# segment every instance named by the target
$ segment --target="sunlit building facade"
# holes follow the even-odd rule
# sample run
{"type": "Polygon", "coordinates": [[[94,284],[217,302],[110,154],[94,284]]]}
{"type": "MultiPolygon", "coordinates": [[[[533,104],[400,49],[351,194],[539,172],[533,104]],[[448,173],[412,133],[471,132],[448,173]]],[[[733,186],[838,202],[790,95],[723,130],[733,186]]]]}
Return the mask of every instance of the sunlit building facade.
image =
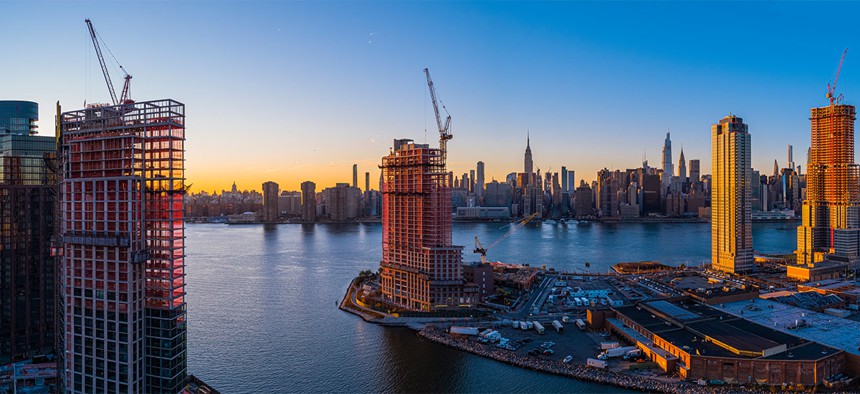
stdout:
{"type": "Polygon", "coordinates": [[[441,307],[454,307],[465,304],[473,304],[478,294],[465,292],[462,262],[462,246],[452,245],[451,191],[442,151],[425,144],[416,144],[411,140],[395,140],[393,151],[382,159],[383,195],[382,221],[383,225],[381,288],[383,296],[390,302],[405,309],[429,311],[441,307]]]}
{"type": "Polygon", "coordinates": [[[751,140],[748,128],[741,118],[731,115],[725,117],[712,126],[712,208],[711,229],[712,247],[712,268],[726,272],[741,273],[752,270],[754,259],[752,239],[751,195],[750,188],[752,172],[751,165],[751,140]]]}
{"type": "MultiPolygon", "coordinates": [[[[860,166],[854,163],[854,123],[856,116],[855,107],[850,105],[831,105],[811,109],[811,144],[806,172],[806,197],[803,202],[801,214],[802,218],[801,224],[797,229],[797,263],[811,269],[823,261],[829,256],[838,256],[837,261],[850,262],[857,259],[858,237],[860,229],[860,166]]],[[[793,277],[792,271],[805,271],[801,270],[790,270],[789,275],[793,277]]]]}
{"type": "Polygon", "coordinates": [[[61,373],[65,390],[75,393],[104,392],[180,392],[187,381],[184,225],[183,217],[185,116],[183,104],[171,99],[112,106],[94,106],[60,115],[62,172],[60,205],[62,252],[60,295],[63,309],[62,346],[65,351],[61,373]]]}

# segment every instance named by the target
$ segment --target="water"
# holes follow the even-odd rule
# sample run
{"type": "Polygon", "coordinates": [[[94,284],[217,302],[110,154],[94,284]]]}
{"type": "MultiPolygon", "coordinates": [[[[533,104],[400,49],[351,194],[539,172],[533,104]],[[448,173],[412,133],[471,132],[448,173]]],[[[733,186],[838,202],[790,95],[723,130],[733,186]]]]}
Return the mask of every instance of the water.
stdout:
{"type": "MultiPolygon", "coordinates": [[[[336,308],[351,279],[364,269],[376,270],[381,256],[381,224],[240,226],[193,224],[187,228],[189,335],[189,371],[225,393],[315,392],[619,392],[619,389],[523,370],[420,340],[411,330],[377,327],[336,308]]],[[[526,226],[488,251],[489,260],[552,266],[560,270],[602,272],[618,261],[655,260],[670,264],[699,264],[710,257],[710,224],[597,224],[556,226],[526,226]]],[[[454,242],[464,246],[464,258],[475,261],[480,257],[472,253],[475,235],[487,246],[509,229],[500,223],[454,224],[454,242]]],[[[794,249],[795,233],[782,224],[754,224],[754,242],[757,252],[789,252],[794,249]]]]}

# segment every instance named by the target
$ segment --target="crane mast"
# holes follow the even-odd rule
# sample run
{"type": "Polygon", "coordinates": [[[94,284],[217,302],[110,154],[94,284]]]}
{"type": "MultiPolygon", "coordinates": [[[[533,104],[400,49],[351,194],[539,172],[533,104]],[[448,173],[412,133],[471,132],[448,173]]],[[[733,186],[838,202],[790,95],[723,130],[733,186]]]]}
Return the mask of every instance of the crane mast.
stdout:
{"type": "Polygon", "coordinates": [[[843,52],[835,75],[834,80],[832,85],[828,83],[826,97],[830,100],[830,104],[833,105],[834,103],[838,104],[842,100],[842,95],[834,97],[834,95],[838,81],[844,61],[848,49],[846,48],[843,52]]]}
{"type": "Polygon", "coordinates": [[[90,20],[89,19],[85,19],[95,50],[106,83],[110,94],[113,105],[131,103],[134,101],[130,99],[130,82],[132,78],[120,64],[119,67],[123,72],[125,74],[123,88],[120,98],[118,98],[113,84],[99,43],[99,39],[90,20]]]}
{"type": "MultiPolygon", "coordinates": [[[[429,89],[434,110],[435,118],[440,136],[440,149],[442,157],[444,163],[446,159],[447,149],[447,141],[453,138],[453,135],[449,132],[451,120],[451,116],[448,114],[443,126],[438,102],[437,100],[435,88],[432,80],[428,68],[425,68],[424,71],[429,89]]],[[[443,109],[447,111],[443,105],[443,109]]]]}

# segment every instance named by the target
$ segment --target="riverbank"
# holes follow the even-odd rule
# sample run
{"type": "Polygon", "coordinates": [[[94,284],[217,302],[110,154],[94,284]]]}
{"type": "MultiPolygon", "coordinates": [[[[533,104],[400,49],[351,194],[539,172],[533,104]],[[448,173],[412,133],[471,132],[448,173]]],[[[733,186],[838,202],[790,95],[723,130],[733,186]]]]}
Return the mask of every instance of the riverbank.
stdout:
{"type": "MultiPolygon", "coordinates": [[[[579,380],[646,392],[675,393],[729,393],[738,392],[738,388],[705,387],[677,381],[669,382],[643,376],[628,374],[590,367],[580,364],[565,364],[550,360],[515,354],[509,351],[471,341],[465,338],[455,338],[448,334],[444,329],[429,325],[418,331],[418,336],[432,342],[518,367],[545,373],[563,376],[579,380]]],[[[761,392],[744,386],[741,391],[750,393],[761,392]]]]}

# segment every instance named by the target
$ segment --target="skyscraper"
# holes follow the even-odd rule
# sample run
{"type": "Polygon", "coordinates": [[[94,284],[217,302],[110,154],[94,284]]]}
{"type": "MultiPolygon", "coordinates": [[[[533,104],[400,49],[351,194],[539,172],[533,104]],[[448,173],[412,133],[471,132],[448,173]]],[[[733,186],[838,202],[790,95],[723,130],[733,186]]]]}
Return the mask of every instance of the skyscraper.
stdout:
{"type": "Polygon", "coordinates": [[[671,145],[670,134],[671,133],[667,132],[662,151],[662,165],[663,171],[661,180],[662,188],[661,194],[665,193],[667,187],[671,184],[671,180],[674,175],[674,169],[672,161],[671,152],[671,145]]]}
{"type": "MultiPolygon", "coordinates": [[[[859,217],[860,193],[857,186],[860,179],[860,167],[854,163],[854,134],[855,106],[830,104],[829,106],[811,109],[811,144],[806,173],[807,187],[806,197],[802,206],[802,222],[797,231],[797,262],[811,269],[831,255],[841,256],[840,261],[851,261],[857,259],[859,217]]],[[[793,275],[790,267],[788,276],[801,277],[803,275],[793,275]]]]}
{"type": "Polygon", "coordinates": [[[60,296],[64,307],[63,363],[60,367],[64,389],[71,392],[179,392],[186,384],[186,325],[183,199],[184,192],[184,104],[167,99],[112,106],[91,106],[85,109],[63,113],[60,117],[63,165],[60,204],[62,251],[60,296]]]}
{"type": "Polygon", "coordinates": [[[271,180],[262,184],[263,194],[263,221],[267,223],[276,223],[280,214],[278,197],[279,195],[279,185],[271,180]]]}
{"type": "Polygon", "coordinates": [[[568,172],[566,166],[562,166],[561,169],[561,188],[563,192],[565,192],[569,191],[568,184],[568,172]]]}
{"type": "Polygon", "coordinates": [[[54,353],[55,303],[55,264],[51,252],[51,240],[55,227],[54,207],[56,200],[56,143],[54,137],[35,136],[38,107],[36,103],[23,101],[0,101],[0,365],[40,355],[54,353]]]}
{"type": "Polygon", "coordinates": [[[302,220],[306,223],[314,223],[316,220],[316,203],[315,182],[307,181],[301,184],[302,202],[302,220]]]}
{"type": "Polygon", "coordinates": [[[795,164],[793,158],[793,146],[789,144],[788,146],[787,144],[787,161],[788,165],[787,168],[794,170],[795,170],[795,164]]]}
{"type": "Polygon", "coordinates": [[[681,182],[683,183],[687,181],[687,170],[686,163],[683,151],[683,149],[681,149],[679,160],[679,177],[681,182]]]}
{"type": "Polygon", "coordinates": [[[358,188],[358,173],[357,164],[354,164],[353,166],[352,181],[352,187],[354,188],[358,188]]]}
{"type": "Polygon", "coordinates": [[[478,197],[482,197],[484,193],[485,183],[485,166],[483,161],[477,161],[477,174],[475,190],[478,197]]]}
{"type": "Polygon", "coordinates": [[[370,191],[370,172],[366,172],[365,175],[365,192],[370,191]]]}
{"type": "Polygon", "coordinates": [[[753,267],[753,249],[751,227],[752,222],[751,211],[751,193],[749,188],[752,182],[751,155],[751,141],[747,125],[743,123],[742,119],[733,115],[729,115],[720,120],[717,124],[712,125],[712,217],[711,222],[712,254],[712,268],[726,272],[734,273],[749,272],[753,267]]]}
{"type": "Polygon", "coordinates": [[[533,167],[532,152],[530,148],[530,137],[531,136],[527,135],[527,146],[525,151],[524,160],[524,173],[529,174],[533,174],[533,167]]]}
{"type": "Polygon", "coordinates": [[[470,295],[465,291],[462,264],[462,246],[452,245],[451,210],[451,190],[448,186],[448,173],[445,169],[445,158],[442,150],[430,147],[426,144],[416,144],[410,139],[394,140],[394,147],[390,154],[382,158],[383,188],[382,233],[381,290],[384,298],[395,305],[412,310],[432,310],[438,307],[471,304],[477,294],[470,295]]]}
{"type": "Polygon", "coordinates": [[[700,166],[700,160],[696,159],[692,159],[689,161],[690,169],[689,180],[693,183],[701,181],[700,166]]]}

